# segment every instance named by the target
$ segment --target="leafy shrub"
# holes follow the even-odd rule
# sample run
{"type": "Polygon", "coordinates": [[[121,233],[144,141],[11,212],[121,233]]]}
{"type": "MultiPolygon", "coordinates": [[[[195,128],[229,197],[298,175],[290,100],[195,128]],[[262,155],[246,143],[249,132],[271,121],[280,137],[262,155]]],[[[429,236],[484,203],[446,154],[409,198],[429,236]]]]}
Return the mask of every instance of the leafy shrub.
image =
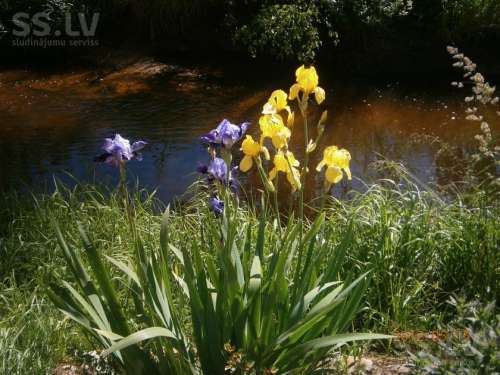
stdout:
{"type": "Polygon", "coordinates": [[[349,52],[348,57],[365,60],[365,54],[369,53],[393,59],[399,49],[412,47],[406,51],[417,56],[425,54],[429,45],[438,46],[451,40],[472,43],[476,41],[496,42],[500,34],[500,4],[495,0],[324,0],[246,0],[242,1],[224,0],[153,0],[149,1],[129,0],[33,0],[0,0],[0,22],[10,30],[12,16],[17,12],[33,13],[47,10],[51,12],[51,21],[58,27],[65,12],[99,12],[101,17],[98,29],[99,37],[103,40],[129,40],[154,42],[155,46],[172,48],[189,46],[194,50],[217,52],[233,49],[269,59],[310,62],[316,58],[320,52],[349,52]],[[128,30],[119,27],[122,20],[127,20],[128,30]],[[333,47],[343,42],[341,50],[333,47]],[[426,33],[426,38],[422,38],[422,32],[426,33]]]}
{"type": "Polygon", "coordinates": [[[495,0],[445,0],[443,3],[444,17],[450,34],[461,35],[469,34],[469,37],[475,38],[480,37],[486,32],[497,30],[500,26],[500,3],[495,0]]]}
{"type": "Polygon", "coordinates": [[[449,326],[447,338],[431,348],[433,355],[423,350],[415,357],[418,373],[433,374],[498,374],[500,370],[500,316],[495,302],[485,305],[476,302],[466,303],[462,300],[451,299],[450,303],[457,309],[457,320],[449,326]]]}
{"type": "Polygon", "coordinates": [[[327,19],[321,12],[317,1],[309,2],[300,1],[290,4],[281,4],[263,5],[247,24],[237,25],[234,41],[246,47],[253,58],[259,54],[269,55],[282,60],[291,59],[296,59],[300,61],[312,61],[323,43],[329,40],[335,42],[336,36],[327,19]],[[324,28],[325,33],[321,33],[324,28]]]}

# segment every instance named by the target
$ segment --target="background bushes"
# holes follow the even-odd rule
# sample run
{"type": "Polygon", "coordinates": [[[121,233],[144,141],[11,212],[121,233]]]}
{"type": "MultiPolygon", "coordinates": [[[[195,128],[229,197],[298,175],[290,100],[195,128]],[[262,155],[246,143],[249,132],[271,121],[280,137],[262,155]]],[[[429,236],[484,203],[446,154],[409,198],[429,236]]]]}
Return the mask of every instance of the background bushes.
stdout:
{"type": "Polygon", "coordinates": [[[494,0],[340,0],[335,2],[326,0],[245,0],[241,1],[227,0],[152,0],[147,2],[135,0],[43,0],[27,1],[1,0],[0,5],[0,18],[7,29],[14,13],[21,11],[32,13],[49,9],[54,23],[61,22],[64,12],[100,12],[99,37],[103,44],[113,48],[135,45],[169,53],[188,52],[198,55],[242,54],[247,57],[295,62],[306,62],[320,57],[347,63],[342,65],[365,71],[370,66],[388,71],[396,69],[430,70],[427,54],[442,50],[443,44],[456,43],[469,50],[474,47],[481,49],[500,40],[500,3],[494,0]]]}

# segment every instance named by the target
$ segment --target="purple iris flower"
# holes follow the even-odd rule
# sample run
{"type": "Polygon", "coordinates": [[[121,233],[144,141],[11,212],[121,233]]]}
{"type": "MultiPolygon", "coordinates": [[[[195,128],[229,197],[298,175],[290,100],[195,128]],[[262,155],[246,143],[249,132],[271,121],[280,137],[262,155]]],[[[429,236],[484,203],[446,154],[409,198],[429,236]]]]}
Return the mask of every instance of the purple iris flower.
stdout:
{"type": "Polygon", "coordinates": [[[226,181],[226,173],[224,173],[226,164],[221,164],[223,163],[220,160],[214,161],[209,165],[202,164],[200,163],[196,169],[198,173],[208,175],[208,181],[211,182],[215,179],[219,180],[224,183],[228,183],[229,187],[234,191],[236,191],[238,182],[236,178],[237,172],[240,167],[236,166],[231,169],[231,176],[229,180],[230,181],[226,181]],[[209,170],[210,166],[213,167],[209,170]]]}
{"type": "Polygon", "coordinates": [[[245,122],[238,126],[239,125],[232,124],[228,119],[224,119],[216,128],[200,138],[202,142],[207,143],[211,145],[221,145],[229,150],[238,140],[240,140],[246,132],[250,123],[245,122]]]}
{"type": "Polygon", "coordinates": [[[228,172],[228,168],[226,163],[222,158],[216,157],[216,158],[212,160],[207,169],[208,174],[209,174],[215,179],[222,182],[225,182],[227,177],[228,172]]]}
{"type": "Polygon", "coordinates": [[[211,198],[209,202],[210,208],[211,211],[214,212],[216,216],[218,216],[222,214],[224,210],[224,201],[218,199],[214,197],[212,198],[211,198]]]}
{"type": "Polygon", "coordinates": [[[140,152],[148,143],[141,141],[134,142],[131,146],[130,141],[116,134],[114,138],[106,138],[103,147],[104,153],[94,159],[96,162],[103,162],[111,165],[116,166],[121,162],[129,161],[135,158],[140,161],[142,160],[142,156],[140,152]]]}

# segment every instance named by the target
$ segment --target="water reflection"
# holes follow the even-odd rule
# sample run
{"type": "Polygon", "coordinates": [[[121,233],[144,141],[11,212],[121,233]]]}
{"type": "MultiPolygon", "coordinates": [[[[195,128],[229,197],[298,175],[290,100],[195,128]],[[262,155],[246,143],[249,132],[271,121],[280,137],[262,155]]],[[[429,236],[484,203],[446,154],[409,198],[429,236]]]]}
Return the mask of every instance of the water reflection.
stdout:
{"type": "MultiPolygon", "coordinates": [[[[24,71],[0,72],[0,190],[16,187],[21,181],[38,190],[55,174],[69,181],[62,172],[67,171],[80,180],[93,180],[116,183],[116,171],[106,166],[95,166],[91,160],[99,151],[103,139],[117,132],[131,139],[144,139],[150,143],[142,163],[130,162],[131,174],[139,179],[143,187],[158,188],[158,195],[166,201],[182,193],[196,177],[194,171],[198,163],[206,161],[207,155],[196,139],[213,127],[224,117],[238,123],[245,121],[257,122],[261,106],[274,86],[254,80],[228,80],[221,71],[206,69],[186,69],[147,61],[110,73],[82,71],[55,74],[24,71]]],[[[458,177],[437,175],[435,165],[436,149],[429,140],[436,136],[452,145],[457,158],[441,155],[440,164],[447,165],[463,156],[465,150],[474,146],[473,135],[479,131],[479,124],[463,121],[463,100],[447,83],[433,88],[382,82],[373,83],[322,82],[322,86],[329,89],[324,107],[329,109],[330,119],[319,150],[332,143],[349,150],[353,156],[352,173],[366,181],[379,176],[369,165],[382,157],[404,163],[424,183],[458,177]],[[419,135],[427,135],[424,143],[419,135]]],[[[290,146],[300,158],[303,145],[301,122],[298,117],[290,146]]],[[[321,183],[317,177],[310,176],[311,192],[320,189],[321,183]]],[[[492,131],[498,130],[500,122],[496,114],[491,114],[492,131]]],[[[321,157],[318,153],[310,162],[313,167],[321,157]]],[[[363,189],[363,183],[354,181],[353,188],[363,189]]],[[[242,176],[242,183],[257,176],[242,176]]],[[[257,134],[257,125],[249,133],[257,134]]]]}

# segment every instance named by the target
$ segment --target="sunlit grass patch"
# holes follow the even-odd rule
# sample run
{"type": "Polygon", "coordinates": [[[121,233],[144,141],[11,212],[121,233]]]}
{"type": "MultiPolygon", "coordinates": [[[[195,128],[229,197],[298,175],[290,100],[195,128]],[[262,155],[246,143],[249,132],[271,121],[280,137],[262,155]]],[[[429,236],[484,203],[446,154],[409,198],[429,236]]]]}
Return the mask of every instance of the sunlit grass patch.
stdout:
{"type": "MultiPolygon", "coordinates": [[[[337,245],[350,224],[354,226],[342,269],[372,270],[372,279],[365,294],[362,314],[353,324],[360,329],[373,329],[388,333],[413,329],[424,330],[436,329],[453,316],[445,303],[450,294],[479,295],[485,302],[498,297],[499,263],[497,247],[499,242],[498,207],[485,205],[481,208],[468,207],[459,201],[443,202],[432,195],[407,186],[402,191],[398,186],[385,183],[350,201],[328,201],[327,206],[327,219],[325,223],[332,245],[337,245]]],[[[41,374],[66,356],[73,356],[76,344],[87,342],[81,331],[67,321],[61,322],[62,315],[51,307],[45,296],[42,281],[51,271],[63,278],[67,273],[48,221],[56,217],[71,242],[78,246],[79,242],[75,220],[83,222],[98,241],[99,250],[123,261],[130,259],[133,251],[130,245],[131,234],[123,224],[123,212],[116,193],[104,192],[99,188],[81,185],[71,191],[62,187],[53,195],[37,196],[37,204],[31,199],[10,197],[3,205],[3,216],[9,223],[3,222],[2,243],[2,296],[0,301],[2,338],[1,361],[3,369],[19,369],[20,375],[27,368],[34,368],[41,374]]],[[[161,219],[153,199],[133,199],[138,214],[137,225],[149,253],[157,244],[161,219]]],[[[205,200],[205,196],[199,196],[186,205],[172,211],[171,221],[173,238],[181,243],[193,237],[201,217],[196,208],[205,200]]],[[[256,222],[258,216],[250,209],[241,209],[237,213],[241,222],[256,222]]],[[[266,226],[266,236],[271,242],[274,238],[273,225],[266,226]]],[[[86,347],[94,350],[96,344],[90,343],[86,347]]]]}

